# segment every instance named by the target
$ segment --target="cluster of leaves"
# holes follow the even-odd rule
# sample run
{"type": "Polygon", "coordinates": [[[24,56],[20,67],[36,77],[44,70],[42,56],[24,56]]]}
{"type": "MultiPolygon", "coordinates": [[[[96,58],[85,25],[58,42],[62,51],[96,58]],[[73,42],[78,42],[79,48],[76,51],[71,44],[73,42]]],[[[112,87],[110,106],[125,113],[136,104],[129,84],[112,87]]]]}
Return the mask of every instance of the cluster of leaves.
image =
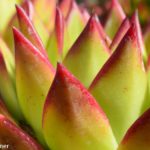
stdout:
{"type": "Polygon", "coordinates": [[[102,25],[96,14],[89,15],[86,8],[72,0],[63,0],[59,3],[55,0],[38,0],[12,1],[8,6],[8,0],[0,1],[0,6],[2,6],[2,14],[6,13],[6,17],[2,17],[0,21],[4,22],[0,28],[1,33],[0,42],[0,94],[3,101],[0,101],[0,143],[9,145],[11,149],[20,150],[39,150],[51,148],[53,150],[100,150],[134,150],[148,150],[150,146],[149,142],[150,136],[150,103],[149,99],[150,95],[150,28],[149,23],[142,34],[137,11],[132,14],[131,17],[127,17],[120,4],[117,0],[111,0],[107,17],[102,25]],[[26,122],[32,129],[36,140],[18,126],[20,121],[26,122]],[[15,14],[14,3],[20,3],[20,5],[16,5],[16,12],[15,14]],[[7,106],[9,113],[5,106],[7,106]],[[41,144],[40,146],[37,141],[41,144]]]}

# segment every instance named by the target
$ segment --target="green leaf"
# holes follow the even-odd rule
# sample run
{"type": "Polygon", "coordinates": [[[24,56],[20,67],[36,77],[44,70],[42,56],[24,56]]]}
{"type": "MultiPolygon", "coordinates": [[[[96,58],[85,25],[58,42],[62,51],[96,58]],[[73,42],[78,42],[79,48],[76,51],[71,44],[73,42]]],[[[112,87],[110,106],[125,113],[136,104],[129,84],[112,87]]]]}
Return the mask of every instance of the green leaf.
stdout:
{"type": "Polygon", "coordinates": [[[108,16],[104,26],[106,32],[108,36],[112,39],[113,39],[113,38],[122,22],[125,18],[126,17],[122,8],[118,1],[119,0],[112,0],[111,3],[111,8],[110,8],[108,16]]]}
{"type": "Polygon", "coordinates": [[[66,67],[86,86],[84,87],[89,87],[89,86],[99,70],[108,58],[109,56],[109,49],[108,49],[104,39],[103,38],[103,37],[99,31],[99,23],[97,20],[96,16],[95,15],[90,18],[88,23],[87,24],[87,25],[76,41],[73,45],[71,49],[69,51],[66,57],[63,62],[66,67]]]}
{"type": "Polygon", "coordinates": [[[53,30],[55,21],[55,12],[57,1],[58,0],[31,0],[32,2],[38,17],[39,19],[40,17],[40,19],[49,32],[51,32],[53,30]],[[43,13],[44,10],[44,15],[43,13]]]}
{"type": "Polygon", "coordinates": [[[58,61],[61,62],[65,56],[68,51],[70,46],[71,46],[69,41],[70,39],[69,40],[68,30],[66,28],[66,23],[59,8],[58,9],[57,7],[56,12],[55,28],[53,32],[50,36],[47,44],[47,51],[49,58],[50,62],[51,61],[53,65],[54,66],[56,67],[58,61]]]}
{"type": "Polygon", "coordinates": [[[0,22],[1,22],[0,29],[0,33],[4,33],[7,25],[12,16],[14,15],[15,11],[15,4],[22,2],[20,1],[22,0],[0,0],[0,15],[1,13],[0,22]]]}
{"type": "Polygon", "coordinates": [[[147,67],[146,65],[147,69],[146,67],[147,71],[146,69],[147,73],[147,94],[145,100],[145,102],[143,106],[142,112],[143,112],[150,107],[150,99],[149,101],[150,95],[150,55],[148,58],[147,67]]]}
{"type": "Polygon", "coordinates": [[[43,130],[44,136],[48,144],[51,149],[56,150],[60,149],[63,150],[115,150],[117,145],[107,118],[104,113],[90,94],[80,83],[75,77],[66,70],[62,65],[58,64],[55,78],[53,82],[45,103],[43,115],[43,130]]]}
{"type": "Polygon", "coordinates": [[[127,130],[132,123],[137,119],[141,112],[144,101],[147,85],[147,81],[143,63],[141,55],[141,46],[139,42],[138,30],[136,25],[132,24],[130,28],[124,37],[115,51],[110,58],[105,64],[96,77],[90,87],[90,91],[97,100],[104,110],[109,119],[114,133],[116,137],[118,142],[120,141],[127,130]]]}
{"type": "Polygon", "coordinates": [[[35,46],[36,46],[36,48],[42,52],[42,54],[46,56],[47,57],[48,57],[46,51],[42,42],[35,29],[34,28],[32,23],[29,17],[23,9],[24,8],[22,8],[18,6],[16,6],[18,20],[19,22],[19,26],[21,31],[31,43],[35,46]]]}
{"type": "Polygon", "coordinates": [[[142,30],[141,29],[139,20],[138,15],[138,11],[136,10],[133,14],[130,20],[132,26],[132,23],[135,24],[138,31],[137,35],[139,40],[138,44],[141,50],[144,62],[146,63],[148,58],[147,57],[147,53],[145,47],[143,38],[142,34],[142,30]]]}
{"type": "Polygon", "coordinates": [[[7,68],[8,73],[12,80],[16,80],[14,78],[14,71],[15,73],[14,69],[15,71],[14,59],[12,54],[10,50],[7,46],[5,42],[0,38],[0,52],[1,52],[6,65],[6,70],[7,68]]]}
{"type": "Polygon", "coordinates": [[[69,34],[71,45],[73,44],[84,28],[87,22],[87,20],[85,20],[79,8],[78,7],[78,6],[75,1],[72,1],[70,11],[66,20],[67,20],[67,27],[69,34]]]}
{"type": "Polygon", "coordinates": [[[118,150],[149,150],[150,145],[149,141],[150,137],[150,131],[149,133],[150,127],[150,109],[148,109],[134,124],[130,127],[122,141],[120,145],[119,146],[118,150]]]}
{"type": "Polygon", "coordinates": [[[149,23],[145,30],[143,35],[144,39],[144,44],[146,48],[147,53],[149,56],[150,52],[150,41],[149,43],[150,39],[150,25],[149,23]]]}
{"type": "Polygon", "coordinates": [[[14,28],[13,31],[14,35],[15,47],[15,52],[16,72],[16,83],[17,93],[20,105],[23,113],[27,121],[32,127],[36,133],[38,138],[42,141],[42,135],[41,131],[42,125],[42,112],[44,103],[47,93],[49,89],[54,76],[54,70],[53,68],[46,57],[27,39],[23,36],[21,32],[14,28]]]}
{"type": "Polygon", "coordinates": [[[21,112],[20,107],[18,103],[16,92],[15,85],[14,67],[13,65],[14,65],[13,59],[11,54],[9,50],[3,41],[0,38],[0,86],[0,94],[2,97],[8,109],[16,119],[21,120],[23,117],[21,112]]]}
{"type": "MultiPolygon", "coordinates": [[[[8,45],[11,51],[14,52],[14,43],[13,38],[12,27],[14,26],[18,28],[19,24],[18,26],[18,20],[20,24],[20,21],[24,19],[23,18],[19,18],[19,15],[23,15],[21,16],[24,17],[25,20],[24,21],[26,20],[26,24],[30,22],[33,22],[31,23],[30,24],[30,28],[29,26],[30,30],[32,28],[32,32],[33,31],[33,27],[31,27],[31,26],[32,23],[34,27],[35,25],[35,28],[39,35],[41,39],[45,46],[46,44],[48,39],[49,33],[46,29],[46,28],[41,21],[40,18],[39,18],[34,10],[33,6],[31,2],[32,1],[26,0],[28,1],[24,1],[24,3],[22,3],[21,7],[23,8],[18,10],[17,8],[17,12],[21,9],[20,14],[19,12],[18,13],[18,17],[17,19],[17,14],[15,13],[12,17],[8,24],[7,23],[7,27],[3,35],[3,38],[8,45]],[[23,9],[25,10],[23,11],[22,9],[23,9]],[[26,17],[23,16],[27,15],[26,16],[26,17]]],[[[35,34],[35,29],[34,32],[35,34]]],[[[36,39],[37,41],[37,36],[36,39]]],[[[18,6],[16,7],[18,8],[18,6]]],[[[32,41],[33,43],[33,40],[32,41]]]]}
{"type": "Polygon", "coordinates": [[[130,23],[128,18],[125,18],[119,28],[113,39],[112,44],[111,42],[110,49],[111,51],[115,51],[118,46],[126,33],[128,30],[130,26],[130,23]]]}
{"type": "MultiPolygon", "coordinates": [[[[22,6],[24,9],[26,13],[32,22],[32,23],[39,35],[44,45],[46,45],[49,35],[50,30],[49,32],[44,25],[44,23],[38,15],[37,11],[34,10],[36,10],[35,6],[36,8],[35,4],[36,5],[33,1],[33,4],[32,2],[28,0],[24,2],[24,5],[26,6],[22,6]]],[[[42,0],[37,0],[34,2],[38,3],[42,0]]],[[[45,3],[45,0],[42,1],[45,3]]],[[[51,23],[52,25],[52,20],[51,23]]],[[[44,8],[43,10],[45,10],[44,8]]]]}

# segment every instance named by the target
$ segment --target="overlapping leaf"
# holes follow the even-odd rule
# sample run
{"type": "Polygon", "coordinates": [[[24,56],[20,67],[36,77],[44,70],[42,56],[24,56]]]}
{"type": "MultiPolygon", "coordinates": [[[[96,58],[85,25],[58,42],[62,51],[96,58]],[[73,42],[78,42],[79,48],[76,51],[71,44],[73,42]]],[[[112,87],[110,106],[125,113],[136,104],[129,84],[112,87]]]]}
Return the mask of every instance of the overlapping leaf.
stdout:
{"type": "Polygon", "coordinates": [[[46,140],[48,145],[54,150],[59,150],[57,149],[66,150],[97,150],[101,149],[106,150],[115,150],[117,145],[110,126],[108,121],[104,113],[98,105],[94,99],[89,93],[72,74],[67,71],[62,65],[58,64],[55,78],[53,82],[45,103],[43,115],[43,128],[44,136],[46,140]]]}
{"type": "Polygon", "coordinates": [[[86,27],[85,28],[76,41],[72,47],[69,51],[66,57],[63,62],[66,67],[83,83],[86,87],[88,87],[98,72],[99,70],[108,58],[109,56],[109,50],[105,41],[103,38],[103,36],[100,31],[99,24],[95,15],[89,19],[89,20],[86,27]]]}
{"type": "Polygon", "coordinates": [[[46,57],[27,39],[23,36],[21,32],[14,28],[13,30],[15,43],[15,52],[16,72],[16,82],[17,94],[19,99],[19,103],[22,109],[24,115],[27,121],[28,121],[35,131],[38,137],[38,138],[42,139],[41,131],[42,123],[42,112],[44,103],[47,93],[49,89],[54,76],[54,70],[46,57]]]}
{"type": "Polygon", "coordinates": [[[144,102],[145,95],[147,84],[146,75],[141,55],[142,49],[141,51],[141,46],[139,42],[138,30],[136,24],[132,24],[130,28],[113,54],[100,71],[90,87],[90,92],[92,93],[104,110],[110,121],[111,125],[118,142],[123,136],[132,123],[138,118],[144,102]]]}

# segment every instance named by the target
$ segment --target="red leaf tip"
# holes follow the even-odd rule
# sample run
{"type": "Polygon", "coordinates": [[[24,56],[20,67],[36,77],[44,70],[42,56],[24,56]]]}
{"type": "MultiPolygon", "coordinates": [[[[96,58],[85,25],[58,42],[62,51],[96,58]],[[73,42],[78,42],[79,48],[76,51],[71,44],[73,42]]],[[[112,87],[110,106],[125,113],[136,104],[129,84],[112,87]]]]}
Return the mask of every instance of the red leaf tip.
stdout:
{"type": "Polygon", "coordinates": [[[15,42],[16,41],[20,40],[21,34],[17,28],[13,26],[12,28],[14,37],[15,42]]]}
{"type": "Polygon", "coordinates": [[[36,55],[48,65],[53,73],[55,72],[54,68],[53,67],[50,63],[46,56],[44,55],[30,42],[17,28],[13,27],[13,31],[15,46],[15,51],[18,51],[16,50],[20,51],[18,50],[17,46],[24,46],[26,47],[26,51],[31,51],[31,54],[32,52],[35,56],[36,55]]]}
{"type": "Polygon", "coordinates": [[[16,5],[18,4],[15,5],[16,7],[17,14],[21,14],[23,10],[24,11],[25,11],[27,15],[31,20],[33,16],[33,9],[32,2],[29,0],[25,0],[23,4],[21,5],[23,6],[16,5]],[[21,9],[22,9],[22,10],[21,11],[21,9]]]}
{"type": "MultiPolygon", "coordinates": [[[[101,114],[102,114],[104,120],[108,123],[107,117],[106,116],[102,109],[99,106],[95,100],[90,94],[78,80],[61,64],[59,62],[57,65],[57,69],[54,81],[53,82],[50,90],[45,103],[44,106],[43,119],[44,117],[44,116],[47,112],[51,103],[52,103],[53,99],[52,97],[58,95],[58,96],[62,96],[64,98],[60,101],[55,103],[59,103],[58,107],[59,107],[61,102],[64,106],[64,102],[70,103],[70,107],[73,103],[68,101],[71,101],[69,100],[67,94],[65,93],[71,91],[68,89],[73,88],[74,88],[74,90],[70,92],[77,92],[78,90],[79,94],[79,96],[82,92],[83,100],[83,101],[79,98],[80,99],[76,99],[76,101],[82,101],[80,102],[84,104],[86,102],[88,104],[101,114]],[[59,87],[60,89],[57,88],[59,87]],[[63,90],[65,91],[62,91],[63,90]],[[56,93],[57,92],[59,93],[56,93]]],[[[66,108],[67,110],[67,106],[65,105],[62,109],[62,107],[58,109],[64,110],[66,108]]],[[[65,114],[67,115],[67,113],[65,110],[65,114]]],[[[68,108],[68,110],[72,110],[69,108],[68,108]]],[[[69,112],[68,113],[69,115],[69,112]]]]}
{"type": "Polygon", "coordinates": [[[90,18],[87,24],[87,26],[89,31],[93,31],[95,28],[98,29],[98,19],[95,13],[90,17],[90,18]]]}
{"type": "MultiPolygon", "coordinates": [[[[112,55],[104,65],[102,69],[99,72],[89,88],[90,90],[97,84],[97,80],[98,82],[102,76],[103,77],[110,69],[113,64],[118,62],[118,57],[120,57],[121,56],[123,52],[122,48],[125,46],[128,41],[132,43],[134,47],[135,46],[137,49],[138,47],[138,40],[135,24],[131,24],[130,28],[129,29],[122,40],[121,41],[119,45],[115,51],[112,55]]],[[[142,59],[141,52],[138,48],[137,50],[138,55],[139,53],[138,57],[139,55],[139,62],[141,63],[143,71],[144,69],[143,63],[142,59]]]]}
{"type": "Polygon", "coordinates": [[[15,5],[18,17],[21,18],[19,17],[24,17],[25,15],[24,16],[25,12],[22,7],[18,6],[20,5],[15,5]]]}
{"type": "Polygon", "coordinates": [[[56,28],[56,32],[58,44],[58,49],[60,53],[61,54],[63,50],[63,46],[64,40],[63,42],[64,38],[64,19],[61,11],[57,6],[56,11],[56,16],[55,20],[56,28]]]}
{"type": "Polygon", "coordinates": [[[145,49],[144,46],[142,33],[139,21],[138,13],[138,9],[137,11],[136,9],[132,16],[130,20],[132,26],[133,24],[135,26],[135,30],[137,38],[137,43],[139,48],[142,53],[144,53],[145,49]]]}

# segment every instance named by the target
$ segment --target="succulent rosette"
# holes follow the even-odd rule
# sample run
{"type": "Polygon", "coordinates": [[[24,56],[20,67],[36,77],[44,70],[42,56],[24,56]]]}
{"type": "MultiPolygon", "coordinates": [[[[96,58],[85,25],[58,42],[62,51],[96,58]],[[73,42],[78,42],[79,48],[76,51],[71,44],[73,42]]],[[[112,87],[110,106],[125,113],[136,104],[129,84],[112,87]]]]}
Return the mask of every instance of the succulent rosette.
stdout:
{"type": "Polygon", "coordinates": [[[1,23],[0,30],[0,121],[0,145],[5,146],[11,150],[102,150],[150,150],[150,145],[149,141],[150,137],[150,46],[150,27],[148,14],[149,9],[145,2],[136,4],[139,9],[139,16],[137,10],[132,11],[129,0],[124,7],[123,1],[113,0],[106,2],[105,6],[95,6],[99,13],[94,12],[90,13],[89,8],[86,4],[79,4],[73,0],[64,0],[60,1],[52,0],[11,0],[0,0],[0,19],[1,23]],[[102,16],[106,12],[106,17],[101,20],[102,16]],[[144,14],[141,12],[144,8],[144,14]],[[143,21],[141,27],[141,20],[143,21]]]}

